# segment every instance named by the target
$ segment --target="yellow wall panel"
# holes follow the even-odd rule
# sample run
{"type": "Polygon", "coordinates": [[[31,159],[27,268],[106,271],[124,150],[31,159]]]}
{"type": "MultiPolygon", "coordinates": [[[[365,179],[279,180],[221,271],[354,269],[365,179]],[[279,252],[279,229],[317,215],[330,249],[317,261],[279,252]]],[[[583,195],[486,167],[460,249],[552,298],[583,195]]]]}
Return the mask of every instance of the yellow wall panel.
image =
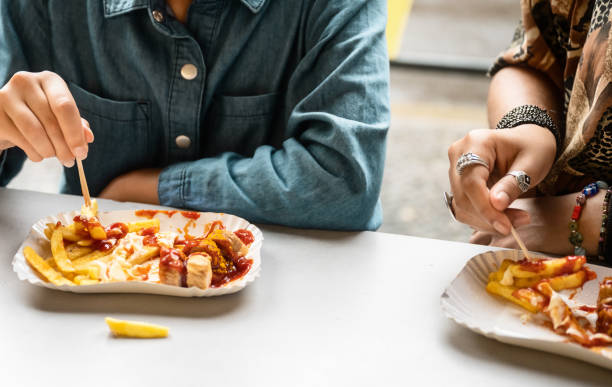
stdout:
{"type": "Polygon", "coordinates": [[[390,59],[395,59],[399,53],[401,45],[401,39],[404,27],[409,15],[413,0],[388,0],[388,17],[386,33],[389,55],[390,59]]]}

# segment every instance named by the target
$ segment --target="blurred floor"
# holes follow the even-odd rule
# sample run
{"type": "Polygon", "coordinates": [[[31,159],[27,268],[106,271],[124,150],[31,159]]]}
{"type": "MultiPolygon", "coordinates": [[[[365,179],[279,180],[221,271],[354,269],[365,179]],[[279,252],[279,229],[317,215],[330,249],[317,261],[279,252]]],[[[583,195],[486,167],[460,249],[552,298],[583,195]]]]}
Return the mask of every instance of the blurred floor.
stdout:
{"type": "Polygon", "coordinates": [[[448,189],[448,168],[447,149],[449,144],[463,136],[468,130],[487,126],[485,104],[488,81],[485,76],[418,70],[393,69],[391,73],[391,89],[392,113],[391,128],[389,132],[386,165],[381,197],[384,211],[384,220],[381,231],[442,239],[466,241],[470,231],[464,226],[453,222],[443,203],[442,192],[448,189]]]}
{"type": "MultiPolygon", "coordinates": [[[[448,162],[446,152],[449,144],[463,136],[468,130],[487,126],[485,108],[488,80],[484,75],[393,67],[391,71],[391,90],[392,120],[389,134],[386,166],[381,197],[384,211],[384,222],[380,231],[442,239],[466,241],[470,233],[468,228],[452,222],[442,200],[442,192],[448,189],[448,162]]],[[[404,29],[398,60],[425,55],[465,59],[487,62],[508,44],[518,17],[518,0],[464,0],[456,2],[445,0],[414,0],[413,8],[404,29]]],[[[8,187],[54,192],[58,190],[61,168],[56,160],[48,160],[38,164],[27,163],[20,174],[8,187]]]]}
{"type": "Polygon", "coordinates": [[[450,59],[463,60],[487,66],[492,58],[496,56],[510,42],[520,17],[519,6],[519,0],[463,0],[459,1],[439,0],[413,0],[412,7],[406,24],[404,28],[397,60],[410,62],[416,58],[443,59],[450,59]]]}
{"type": "Polygon", "coordinates": [[[387,157],[381,197],[383,205],[384,221],[380,231],[442,239],[464,241],[469,237],[469,231],[465,226],[452,222],[442,199],[442,192],[448,189],[448,159],[446,153],[449,144],[460,138],[469,130],[487,126],[485,103],[488,84],[486,76],[417,70],[391,69],[391,125],[387,145],[387,157]]]}
{"type": "MultiPolygon", "coordinates": [[[[487,127],[486,112],[486,100],[488,80],[483,74],[412,69],[396,67],[391,70],[391,93],[392,115],[383,188],[381,195],[385,219],[381,231],[450,240],[466,241],[471,233],[468,227],[452,222],[442,200],[442,192],[448,189],[448,168],[447,147],[471,129],[487,127]]],[[[459,1],[437,0],[414,0],[401,39],[396,62],[434,65],[438,63],[443,67],[473,67],[477,69],[488,68],[495,56],[509,44],[520,16],[518,0],[463,0],[459,1]]]]}

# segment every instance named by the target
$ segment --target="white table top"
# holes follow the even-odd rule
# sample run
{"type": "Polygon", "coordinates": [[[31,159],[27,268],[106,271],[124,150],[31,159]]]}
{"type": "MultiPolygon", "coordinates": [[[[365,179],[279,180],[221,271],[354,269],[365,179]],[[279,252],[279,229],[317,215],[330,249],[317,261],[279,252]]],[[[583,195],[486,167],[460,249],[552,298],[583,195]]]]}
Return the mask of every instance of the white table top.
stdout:
{"type": "MultiPolygon", "coordinates": [[[[187,299],[153,295],[75,294],[50,290],[19,281],[12,270],[11,259],[35,221],[48,215],[80,208],[80,197],[0,189],[0,244],[1,248],[0,287],[0,386],[89,385],[178,386],[360,386],[443,385],[458,386],[611,385],[610,372],[582,362],[540,352],[506,345],[480,336],[449,321],[443,316],[439,304],[440,295],[470,257],[487,249],[481,246],[371,232],[352,233],[296,230],[272,226],[263,226],[262,276],[238,294],[208,299],[187,299]],[[104,316],[148,321],[170,327],[170,337],[157,340],[113,339],[104,322],[104,316]]],[[[101,210],[109,210],[151,207],[100,200],[101,210]]]]}

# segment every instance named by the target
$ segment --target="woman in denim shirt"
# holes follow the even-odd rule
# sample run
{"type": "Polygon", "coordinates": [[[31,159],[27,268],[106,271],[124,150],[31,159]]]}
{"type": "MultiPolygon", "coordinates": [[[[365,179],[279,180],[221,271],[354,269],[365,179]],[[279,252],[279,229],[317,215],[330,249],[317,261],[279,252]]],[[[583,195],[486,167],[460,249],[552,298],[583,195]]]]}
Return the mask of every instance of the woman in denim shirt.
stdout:
{"type": "Polygon", "coordinates": [[[0,91],[0,184],[5,185],[18,173],[26,157],[34,161],[56,156],[65,165],[62,192],[76,194],[81,190],[73,158],[83,159],[92,195],[124,201],[137,201],[198,210],[234,213],[255,222],[282,224],[297,227],[347,229],[377,229],[382,219],[379,197],[384,162],[385,140],[389,122],[388,89],[388,61],[384,38],[385,0],[0,0],[0,78],[4,86],[0,91]]]}

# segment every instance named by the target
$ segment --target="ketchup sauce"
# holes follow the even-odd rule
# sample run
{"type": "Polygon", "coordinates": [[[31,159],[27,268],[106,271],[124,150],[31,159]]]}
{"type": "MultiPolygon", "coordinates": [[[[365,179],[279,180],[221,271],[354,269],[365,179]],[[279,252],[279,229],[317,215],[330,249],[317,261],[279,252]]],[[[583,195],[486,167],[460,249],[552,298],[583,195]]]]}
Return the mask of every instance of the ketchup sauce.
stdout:
{"type": "Polygon", "coordinates": [[[200,213],[196,212],[186,211],[180,211],[180,213],[183,217],[191,219],[197,219],[200,217],[200,213]]]}
{"type": "Polygon", "coordinates": [[[224,225],[223,225],[222,221],[218,220],[212,222],[208,231],[204,237],[205,238],[206,238],[213,232],[218,229],[221,230],[225,229],[224,225]]]}
{"type": "Polygon", "coordinates": [[[164,272],[176,272],[180,277],[180,286],[186,287],[186,257],[182,251],[174,248],[163,247],[160,251],[160,276],[164,272]]]}
{"type": "MultiPolygon", "coordinates": [[[[115,247],[119,240],[125,237],[129,230],[126,224],[121,222],[117,222],[105,228],[106,238],[107,239],[94,241],[92,248],[103,252],[108,251],[115,247]]],[[[80,224],[82,228],[77,228],[78,232],[81,234],[89,236],[89,229],[96,227],[102,227],[98,219],[94,217],[89,219],[80,215],[78,215],[73,218],[73,222],[80,224]]]]}
{"type": "Polygon", "coordinates": [[[157,214],[161,213],[162,214],[166,214],[168,217],[172,217],[175,213],[179,212],[175,210],[148,210],[142,209],[144,210],[137,210],[133,213],[137,216],[141,217],[145,217],[149,219],[151,219],[157,214]]]}
{"type": "Polygon", "coordinates": [[[234,231],[234,234],[247,246],[254,242],[254,237],[251,231],[244,229],[241,229],[234,231]]]}
{"type": "Polygon", "coordinates": [[[156,229],[152,227],[151,227],[141,230],[140,235],[144,236],[143,241],[143,245],[148,246],[157,246],[158,244],[157,238],[155,234],[156,234],[156,229]]]}
{"type": "Polygon", "coordinates": [[[200,213],[191,211],[166,210],[148,210],[145,209],[141,210],[137,210],[133,213],[137,216],[141,217],[145,217],[151,220],[155,215],[160,214],[164,214],[171,217],[177,213],[179,213],[183,216],[190,219],[197,219],[200,217],[200,213]]]}
{"type": "Polygon", "coordinates": [[[253,263],[253,259],[248,259],[244,257],[240,257],[234,264],[234,269],[226,274],[216,274],[213,272],[211,283],[211,288],[215,288],[220,287],[227,283],[232,281],[243,277],[250,269],[253,263]]]}

